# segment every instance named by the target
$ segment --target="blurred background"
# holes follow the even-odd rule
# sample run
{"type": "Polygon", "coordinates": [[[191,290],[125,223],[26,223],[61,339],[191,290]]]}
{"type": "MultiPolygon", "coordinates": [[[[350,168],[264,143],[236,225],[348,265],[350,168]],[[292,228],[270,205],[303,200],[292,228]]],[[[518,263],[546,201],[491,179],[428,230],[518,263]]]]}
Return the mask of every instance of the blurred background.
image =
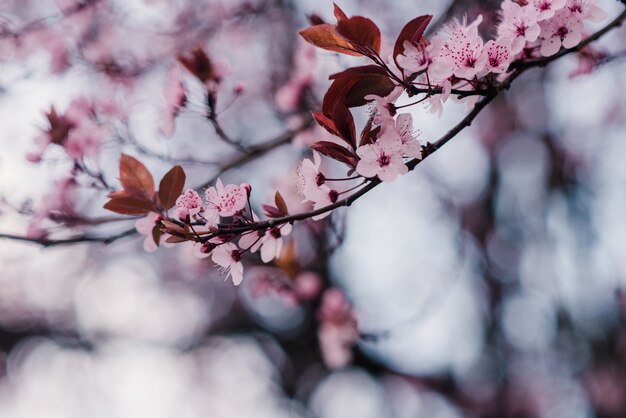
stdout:
{"type": "MultiPolygon", "coordinates": [[[[546,67],[527,72],[480,114],[475,123],[407,176],[373,190],[349,208],[325,220],[297,225],[280,260],[267,266],[249,256],[242,286],[235,287],[207,261],[196,258],[185,244],[147,254],[138,235],[124,236],[107,245],[89,242],[47,246],[0,237],[0,418],[226,417],[430,418],[481,417],[626,417],[626,141],[625,29],[619,28],[592,46],[600,61],[570,55],[546,67]]],[[[327,138],[326,132],[310,125],[309,112],[318,110],[330,75],[362,61],[309,47],[297,35],[312,14],[333,23],[332,3],[309,0],[83,0],[3,0],[0,15],[0,232],[37,239],[113,236],[133,228],[133,221],[116,219],[102,209],[108,184],[117,187],[117,163],[120,151],[136,156],[159,178],[176,162],[185,166],[188,186],[200,185],[218,175],[227,183],[250,182],[256,204],[271,201],[275,189],[281,190],[292,211],[305,210],[293,188],[293,172],[313,141],[327,138]],[[80,97],[91,102],[105,131],[97,154],[76,162],[60,147],[49,147],[40,160],[32,158],[52,104],[61,113],[80,97]],[[206,90],[189,72],[175,73],[176,57],[201,46],[212,60],[218,123],[207,118],[206,90]],[[168,86],[181,81],[188,101],[174,116],[168,86]],[[242,148],[219,138],[218,125],[242,148]]],[[[499,0],[401,1],[342,0],[340,5],[348,15],[370,16],[381,28],[387,54],[404,23],[421,14],[434,14],[431,33],[451,16],[484,16],[483,35],[492,35],[499,0]]],[[[411,110],[422,141],[434,141],[467,113],[465,103],[448,102],[440,119],[418,106],[411,110]]],[[[586,30],[591,34],[624,8],[616,0],[598,1],[610,18],[586,30]]],[[[363,124],[367,109],[356,109],[355,118],[363,124]]]]}

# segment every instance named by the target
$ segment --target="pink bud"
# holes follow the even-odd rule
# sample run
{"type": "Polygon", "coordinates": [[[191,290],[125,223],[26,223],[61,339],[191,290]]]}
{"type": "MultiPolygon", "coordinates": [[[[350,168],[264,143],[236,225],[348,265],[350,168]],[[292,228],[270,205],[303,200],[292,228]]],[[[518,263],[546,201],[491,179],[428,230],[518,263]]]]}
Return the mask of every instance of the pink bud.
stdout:
{"type": "Polygon", "coordinates": [[[236,83],[233,89],[233,91],[235,95],[239,95],[243,93],[245,89],[245,84],[241,82],[237,82],[239,83],[236,83]]]}

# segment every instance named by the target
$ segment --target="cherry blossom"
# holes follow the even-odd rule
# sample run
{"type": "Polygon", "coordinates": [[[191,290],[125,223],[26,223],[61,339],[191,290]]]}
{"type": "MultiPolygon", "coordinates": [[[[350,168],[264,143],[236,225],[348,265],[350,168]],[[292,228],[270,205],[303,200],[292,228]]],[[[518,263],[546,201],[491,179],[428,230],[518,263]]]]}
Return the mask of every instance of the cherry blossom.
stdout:
{"type": "Polygon", "coordinates": [[[567,0],[532,0],[532,6],[538,11],[537,21],[541,21],[552,18],[556,12],[562,9],[565,5],[567,0]]]}
{"type": "Polygon", "coordinates": [[[428,67],[432,62],[432,57],[430,53],[433,47],[432,44],[427,44],[424,38],[417,46],[407,41],[404,42],[404,52],[397,57],[397,60],[400,67],[413,73],[418,73],[428,68],[428,67]]]}
{"type": "Polygon", "coordinates": [[[415,158],[419,157],[421,154],[421,145],[417,138],[419,132],[414,131],[412,115],[408,113],[404,113],[397,116],[393,124],[383,131],[379,137],[379,141],[391,141],[391,142],[399,140],[401,144],[402,153],[404,157],[415,158]]]}
{"type": "Polygon", "coordinates": [[[320,346],[325,364],[330,368],[340,368],[349,364],[352,359],[351,347],[357,342],[358,336],[357,323],[350,304],[340,290],[332,287],[324,292],[318,314],[321,323],[318,330],[318,335],[320,342],[320,346]]]}
{"type": "Polygon", "coordinates": [[[529,5],[522,6],[510,0],[505,0],[501,6],[502,13],[501,16],[502,20],[498,26],[498,36],[509,41],[510,45],[511,54],[516,54],[522,51],[527,42],[534,42],[538,37],[540,33],[540,28],[537,22],[539,13],[536,8],[529,5]]]}
{"type": "Polygon", "coordinates": [[[145,251],[151,253],[156,251],[160,244],[168,248],[174,245],[165,241],[171,235],[167,234],[162,234],[159,241],[159,245],[154,241],[153,232],[154,227],[160,222],[161,216],[155,212],[151,212],[142,218],[138,219],[135,223],[135,228],[140,235],[145,236],[143,247],[145,251]]]}
{"type": "Polygon", "coordinates": [[[476,20],[469,24],[455,19],[445,27],[441,34],[437,35],[437,38],[441,39],[443,45],[438,55],[433,58],[433,62],[429,69],[429,73],[439,80],[445,79],[453,75],[460,78],[472,78],[485,69],[487,58],[483,51],[483,41],[478,33],[477,27],[482,21],[482,16],[479,16],[476,20]]]}
{"type": "MultiPolygon", "coordinates": [[[[326,185],[321,186],[303,201],[309,201],[313,203],[313,210],[316,210],[332,204],[336,202],[339,196],[339,191],[330,187],[326,185]]],[[[319,220],[329,216],[331,212],[327,210],[327,212],[313,216],[312,219],[315,220],[319,220]]]]}
{"type": "Polygon", "coordinates": [[[71,131],[64,144],[64,148],[69,156],[74,159],[81,159],[86,157],[93,158],[97,156],[100,149],[100,145],[106,138],[109,134],[109,130],[101,126],[88,125],[84,124],[71,131]]]}
{"type": "Polygon", "coordinates": [[[495,40],[490,40],[484,46],[487,56],[487,68],[490,72],[497,73],[503,73],[507,71],[510,61],[511,56],[509,46],[501,40],[493,41],[495,40]]]}
{"type": "Polygon", "coordinates": [[[443,113],[443,105],[449,98],[451,94],[452,86],[450,81],[446,79],[446,81],[442,83],[442,93],[434,95],[427,100],[427,107],[430,113],[436,114],[439,118],[443,113]]]}
{"type": "Polygon", "coordinates": [[[582,39],[582,31],[584,27],[581,17],[577,13],[573,13],[568,9],[559,10],[551,19],[540,22],[541,30],[541,46],[540,51],[543,56],[550,56],[556,54],[562,46],[566,48],[574,48],[582,39]]]}
{"type": "Polygon", "coordinates": [[[216,187],[211,187],[207,189],[205,193],[206,205],[205,209],[209,215],[217,213],[220,216],[227,217],[232,216],[243,209],[247,203],[248,191],[244,185],[236,186],[238,185],[231,184],[224,186],[220,179],[217,179],[216,183],[216,187]]]}
{"type": "Polygon", "coordinates": [[[267,263],[274,259],[279,257],[282,251],[283,245],[282,237],[287,235],[291,232],[292,228],[291,224],[286,224],[280,227],[273,227],[269,229],[263,238],[263,242],[261,248],[261,258],[264,263],[267,263]]]}
{"type": "Polygon", "coordinates": [[[239,285],[243,278],[243,265],[241,261],[241,252],[234,243],[225,243],[217,246],[212,252],[212,260],[223,269],[222,270],[227,272],[226,278],[231,277],[234,285],[239,285]]]}
{"type": "Polygon", "coordinates": [[[357,173],[365,177],[371,178],[377,176],[382,182],[390,182],[395,180],[397,176],[407,173],[408,169],[403,160],[403,145],[400,139],[396,135],[396,139],[386,137],[385,140],[379,140],[375,143],[362,146],[357,149],[357,154],[360,158],[356,168],[357,173]]]}
{"type": "Polygon", "coordinates": [[[371,114],[373,118],[373,123],[376,125],[383,125],[391,120],[395,116],[396,110],[394,103],[401,95],[403,91],[403,87],[397,86],[388,96],[382,97],[373,94],[364,96],[365,100],[370,101],[369,106],[371,114]]]}
{"type": "Polygon", "coordinates": [[[573,13],[578,13],[582,19],[597,22],[601,21],[607,17],[607,13],[596,5],[597,0],[567,0],[566,7],[573,13]]]}
{"type": "Polygon", "coordinates": [[[182,79],[182,72],[180,67],[176,65],[169,71],[164,91],[165,106],[160,113],[160,122],[159,131],[166,137],[170,137],[173,135],[175,128],[175,120],[183,106],[185,106],[186,100],[186,94],[182,79]]]}
{"type": "Polygon", "coordinates": [[[299,164],[296,170],[296,183],[299,192],[304,196],[305,200],[311,200],[310,197],[314,195],[325,182],[325,175],[320,171],[321,157],[317,151],[313,150],[313,160],[305,159],[299,164]]]}
{"type": "Polygon", "coordinates": [[[184,193],[177,198],[176,203],[176,207],[175,214],[179,219],[184,220],[191,219],[195,219],[197,215],[203,211],[202,201],[199,195],[195,190],[191,189],[187,189],[184,193]]]}

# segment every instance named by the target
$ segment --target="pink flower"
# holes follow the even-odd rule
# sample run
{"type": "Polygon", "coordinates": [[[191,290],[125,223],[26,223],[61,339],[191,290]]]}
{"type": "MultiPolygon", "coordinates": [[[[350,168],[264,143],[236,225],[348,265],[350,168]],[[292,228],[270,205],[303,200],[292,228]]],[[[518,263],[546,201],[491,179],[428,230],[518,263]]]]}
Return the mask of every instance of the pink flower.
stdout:
{"type": "Polygon", "coordinates": [[[438,117],[441,117],[443,110],[443,104],[450,98],[452,86],[450,81],[446,80],[442,85],[442,94],[433,95],[430,99],[427,100],[429,112],[432,113],[437,114],[438,117]]]}
{"type": "Polygon", "coordinates": [[[428,45],[424,40],[416,46],[407,41],[404,42],[404,52],[400,55],[398,55],[397,60],[400,67],[412,73],[418,73],[426,69],[431,64],[432,60],[430,53],[432,49],[432,45],[428,45]]]}
{"type": "Polygon", "coordinates": [[[382,97],[372,94],[364,96],[366,100],[370,101],[369,105],[371,114],[373,117],[373,123],[377,125],[383,125],[390,121],[395,116],[396,110],[394,103],[399,98],[403,91],[403,87],[397,86],[388,96],[382,97]]]}
{"type": "MultiPolygon", "coordinates": [[[[160,215],[154,212],[150,212],[145,217],[138,219],[135,223],[135,228],[139,234],[145,236],[143,247],[146,252],[155,252],[158,248],[158,246],[154,240],[153,233],[152,233],[155,226],[159,223],[161,218],[160,215]]],[[[162,245],[166,247],[170,247],[174,245],[165,241],[172,235],[166,234],[162,234],[159,241],[159,245],[162,245]]]]}
{"type": "Polygon", "coordinates": [[[283,245],[282,237],[287,235],[291,232],[292,228],[291,224],[286,224],[279,227],[273,227],[269,229],[263,238],[263,242],[261,248],[261,258],[264,263],[267,263],[274,259],[279,257],[282,251],[283,245]]]}
{"type": "Polygon", "coordinates": [[[536,8],[531,5],[522,6],[510,0],[505,0],[502,4],[502,20],[498,27],[498,36],[511,42],[510,48],[512,54],[516,54],[522,51],[527,42],[534,42],[538,37],[540,33],[540,28],[537,22],[539,13],[536,8]]]}
{"type": "MultiPolygon", "coordinates": [[[[317,210],[332,204],[336,202],[339,196],[339,192],[336,190],[331,188],[326,185],[322,185],[320,188],[315,191],[312,195],[308,197],[305,201],[313,202],[313,210],[317,210]]],[[[328,211],[321,214],[316,215],[311,218],[314,220],[319,220],[324,218],[330,215],[331,211],[328,211]]]]}
{"type": "Polygon", "coordinates": [[[441,39],[443,45],[437,56],[433,57],[433,63],[430,68],[430,71],[436,79],[441,80],[445,79],[453,75],[460,78],[472,78],[482,71],[483,71],[486,65],[487,58],[483,51],[483,42],[478,33],[477,27],[482,21],[482,16],[480,16],[473,22],[467,25],[464,20],[462,23],[455,19],[445,27],[442,34],[437,36],[436,39],[441,39]]]}
{"type": "Polygon", "coordinates": [[[187,189],[184,194],[179,196],[176,201],[176,207],[175,214],[179,219],[184,221],[188,219],[195,219],[197,215],[203,211],[202,205],[202,201],[199,195],[195,190],[191,189],[187,189]]]}
{"type": "Polygon", "coordinates": [[[554,16],[556,12],[562,9],[566,5],[566,0],[532,0],[532,5],[538,11],[537,21],[542,21],[550,18],[554,16]]]}
{"type": "Polygon", "coordinates": [[[578,13],[582,19],[597,22],[604,20],[607,16],[606,12],[597,6],[596,7],[597,0],[567,0],[566,7],[573,13],[578,13]]]}
{"type": "Polygon", "coordinates": [[[490,40],[485,44],[484,48],[487,54],[487,68],[490,72],[497,73],[502,73],[506,72],[510,63],[511,54],[508,45],[501,40],[493,41],[495,40],[490,40]]]}
{"type": "Polygon", "coordinates": [[[371,178],[377,176],[382,182],[390,182],[395,180],[398,175],[404,174],[409,170],[401,158],[403,157],[402,142],[397,138],[395,139],[391,138],[388,140],[378,140],[377,142],[359,147],[356,152],[360,159],[356,168],[357,173],[365,177],[371,178]]]}
{"type": "Polygon", "coordinates": [[[169,72],[164,91],[165,103],[165,108],[161,111],[160,125],[159,129],[164,136],[169,137],[173,135],[175,128],[175,120],[180,112],[181,108],[185,106],[186,102],[186,94],[182,79],[182,72],[180,67],[176,65],[169,72]]]}
{"type": "Polygon", "coordinates": [[[205,208],[208,214],[216,213],[220,216],[227,217],[235,215],[239,211],[243,210],[247,202],[248,194],[246,187],[243,185],[239,186],[232,184],[224,186],[219,178],[216,183],[216,187],[211,187],[206,190],[205,194],[206,204],[205,208]]]}
{"type": "Polygon", "coordinates": [[[336,368],[345,367],[352,359],[351,349],[355,344],[358,339],[357,323],[351,306],[341,291],[333,288],[324,292],[318,314],[320,321],[320,326],[318,330],[318,336],[320,343],[320,347],[325,364],[330,368],[336,368]]]}
{"type": "Polygon", "coordinates": [[[379,141],[395,141],[399,140],[401,143],[403,157],[416,158],[421,155],[421,145],[417,139],[418,133],[413,128],[412,114],[407,113],[398,115],[394,123],[389,129],[385,129],[379,137],[379,141]]]}
{"type": "Polygon", "coordinates": [[[320,171],[321,157],[317,151],[313,150],[313,160],[308,159],[304,159],[297,168],[296,171],[297,187],[299,192],[304,196],[305,200],[310,200],[309,197],[316,193],[321,186],[325,184],[325,175],[320,171]]]}
{"type": "Polygon", "coordinates": [[[212,253],[212,260],[218,265],[222,267],[222,270],[227,272],[227,278],[230,274],[234,285],[239,285],[243,278],[243,265],[241,261],[241,253],[235,244],[229,243],[225,243],[217,246],[212,253]]]}
{"type": "Polygon", "coordinates": [[[100,144],[104,141],[109,134],[109,130],[104,127],[90,124],[83,124],[70,132],[64,144],[65,151],[72,159],[81,159],[86,157],[91,158],[97,157],[100,148],[100,144]]]}
{"type": "Polygon", "coordinates": [[[568,9],[564,9],[559,11],[551,18],[540,23],[541,29],[541,47],[540,51],[542,55],[546,57],[556,54],[562,46],[566,48],[573,48],[582,40],[582,32],[584,25],[581,18],[577,13],[573,13],[568,9]]]}

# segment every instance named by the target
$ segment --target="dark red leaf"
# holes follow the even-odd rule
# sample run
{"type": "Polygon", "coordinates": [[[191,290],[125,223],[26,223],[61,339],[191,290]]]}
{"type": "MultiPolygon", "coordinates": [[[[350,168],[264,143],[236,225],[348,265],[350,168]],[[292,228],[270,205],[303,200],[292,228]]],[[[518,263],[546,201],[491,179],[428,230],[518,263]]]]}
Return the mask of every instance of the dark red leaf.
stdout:
{"type": "Polygon", "coordinates": [[[311,25],[318,25],[326,23],[319,15],[315,14],[310,14],[308,15],[307,16],[307,20],[308,19],[311,25]]]}
{"type": "Polygon", "coordinates": [[[275,196],[275,200],[276,208],[280,211],[281,211],[283,215],[288,215],[288,209],[285,201],[279,191],[276,191],[275,196]]]}
{"type": "Polygon", "coordinates": [[[351,78],[356,81],[345,96],[345,102],[348,108],[362,106],[368,102],[364,97],[371,94],[383,97],[388,95],[396,86],[389,77],[387,72],[379,66],[375,65],[368,65],[364,66],[349,68],[342,72],[334,74],[329,77],[332,81],[343,78],[351,78]]]}
{"type": "Polygon", "coordinates": [[[360,140],[359,147],[365,145],[372,144],[376,139],[382,127],[378,126],[372,129],[373,118],[369,118],[367,123],[362,132],[360,140]]]}
{"type": "Polygon", "coordinates": [[[369,65],[359,66],[355,67],[351,67],[341,72],[330,75],[328,79],[333,80],[340,78],[352,77],[375,76],[383,76],[388,77],[387,71],[381,67],[377,65],[371,64],[369,65]]]}
{"type": "Polygon", "coordinates": [[[133,157],[125,154],[122,154],[120,158],[120,181],[125,191],[131,196],[139,198],[144,198],[150,201],[154,193],[154,181],[152,175],[142,163],[133,157]]]}
{"type": "Polygon", "coordinates": [[[315,121],[333,135],[339,136],[337,129],[333,121],[322,113],[318,112],[311,112],[312,115],[315,121]]]}
{"type": "Polygon", "coordinates": [[[160,239],[163,233],[161,229],[160,225],[155,225],[152,230],[152,238],[157,247],[161,246],[160,245],[160,239]]]}
{"type": "Polygon", "coordinates": [[[125,196],[112,199],[104,205],[104,208],[113,212],[125,215],[142,215],[155,210],[153,203],[149,200],[130,196],[125,196]]]}
{"type": "Polygon", "coordinates": [[[352,88],[360,79],[353,77],[342,77],[334,80],[324,97],[322,106],[323,114],[330,118],[333,122],[340,137],[346,141],[353,149],[356,144],[356,136],[354,124],[354,120],[346,104],[346,97],[352,88]]]}
{"type": "Polygon", "coordinates": [[[358,51],[364,51],[364,55],[370,55],[369,51],[373,51],[376,55],[380,54],[381,38],[381,34],[379,29],[373,21],[367,18],[360,16],[355,16],[350,18],[338,21],[337,28],[338,34],[342,36],[348,41],[355,46],[358,51]]]}
{"type": "Polygon", "coordinates": [[[212,79],[214,75],[213,66],[211,61],[202,48],[197,48],[192,51],[191,56],[185,55],[178,56],[178,61],[193,75],[203,83],[212,79]]]}
{"type": "Polygon", "coordinates": [[[161,222],[166,228],[168,233],[174,233],[182,235],[185,234],[184,228],[177,224],[173,222],[166,220],[161,220],[161,222]]]}
{"type": "Polygon", "coordinates": [[[416,46],[420,41],[427,26],[430,22],[432,18],[432,15],[424,15],[416,18],[407,23],[401,31],[394,45],[393,56],[394,61],[398,64],[396,57],[404,52],[404,42],[407,41],[416,46]]]}
{"type": "Polygon", "coordinates": [[[363,55],[362,53],[358,52],[354,45],[353,45],[338,33],[335,25],[325,23],[309,27],[299,32],[304,40],[318,47],[323,49],[348,55],[357,56],[363,55]]]}
{"type": "Polygon", "coordinates": [[[353,168],[357,166],[358,159],[351,151],[344,147],[338,144],[332,142],[326,141],[319,141],[310,146],[312,149],[322,154],[345,164],[353,168]]]}
{"type": "Polygon", "coordinates": [[[337,20],[337,22],[339,22],[345,19],[348,19],[347,15],[346,15],[340,7],[335,3],[333,3],[334,5],[334,13],[335,17],[337,20]]]}
{"type": "Polygon", "coordinates": [[[334,107],[331,118],[335,124],[340,137],[353,149],[356,147],[356,129],[353,116],[345,103],[341,106],[334,107]]]}
{"type": "Polygon", "coordinates": [[[187,240],[189,239],[172,235],[165,240],[165,242],[170,243],[179,243],[189,241],[187,240]]]}
{"type": "Polygon", "coordinates": [[[159,185],[158,195],[161,203],[166,210],[172,207],[176,203],[176,199],[181,195],[184,187],[186,176],[184,171],[181,166],[177,165],[165,174],[159,185]]]}

